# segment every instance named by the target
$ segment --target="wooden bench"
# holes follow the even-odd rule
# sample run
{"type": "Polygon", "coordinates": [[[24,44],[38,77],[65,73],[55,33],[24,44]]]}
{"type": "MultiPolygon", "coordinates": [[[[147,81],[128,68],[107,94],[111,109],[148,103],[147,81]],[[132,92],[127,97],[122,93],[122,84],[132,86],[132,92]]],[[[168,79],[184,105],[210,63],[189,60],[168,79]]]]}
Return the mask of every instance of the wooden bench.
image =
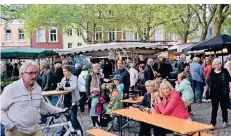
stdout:
{"type": "Polygon", "coordinates": [[[92,130],[87,130],[86,133],[94,136],[116,136],[116,135],[108,132],[101,129],[90,129],[92,130]]]}
{"type": "MultiPolygon", "coordinates": [[[[204,133],[201,132],[200,135],[203,136],[215,136],[217,135],[204,133]]],[[[200,134],[196,133],[192,136],[200,136],[198,135],[200,134]]]]}

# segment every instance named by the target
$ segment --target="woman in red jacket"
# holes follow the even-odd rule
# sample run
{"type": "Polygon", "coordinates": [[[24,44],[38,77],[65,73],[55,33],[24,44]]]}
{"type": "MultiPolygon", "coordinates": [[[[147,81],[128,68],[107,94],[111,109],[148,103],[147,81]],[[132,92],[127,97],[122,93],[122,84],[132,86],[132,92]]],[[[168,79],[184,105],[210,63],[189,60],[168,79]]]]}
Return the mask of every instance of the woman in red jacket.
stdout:
{"type": "MultiPolygon", "coordinates": [[[[205,82],[209,76],[210,72],[212,68],[212,62],[210,58],[206,58],[205,63],[204,74],[204,76],[205,82]]],[[[204,98],[208,99],[209,97],[209,95],[208,97],[209,93],[207,93],[209,89],[208,85],[207,83],[204,87],[203,96],[202,94],[203,98],[204,98]]]]}
{"type": "MultiPolygon", "coordinates": [[[[155,92],[154,97],[155,97],[154,101],[155,113],[176,117],[178,118],[191,120],[190,115],[187,110],[186,111],[185,105],[179,94],[172,86],[168,81],[163,81],[160,86],[160,92],[155,92]],[[163,100],[161,102],[160,96],[164,97],[163,98],[163,100]]],[[[170,131],[157,127],[155,128],[154,129],[155,133],[154,135],[160,136],[164,136],[170,131]]]]}

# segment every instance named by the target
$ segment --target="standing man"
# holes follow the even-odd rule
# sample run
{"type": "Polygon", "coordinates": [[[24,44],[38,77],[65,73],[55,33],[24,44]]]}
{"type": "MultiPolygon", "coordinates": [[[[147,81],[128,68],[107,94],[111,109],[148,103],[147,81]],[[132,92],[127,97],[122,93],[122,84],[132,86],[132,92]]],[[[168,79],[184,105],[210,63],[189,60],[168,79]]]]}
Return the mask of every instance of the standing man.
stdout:
{"type": "Polygon", "coordinates": [[[203,69],[202,65],[198,62],[200,62],[200,59],[198,57],[194,57],[196,58],[193,58],[193,62],[190,65],[190,71],[192,78],[192,87],[194,91],[195,94],[194,94],[196,102],[199,103],[203,102],[202,101],[202,100],[203,83],[204,83],[203,69]]]}
{"type": "Polygon", "coordinates": [[[180,58],[177,63],[177,72],[178,74],[183,72],[184,70],[184,64],[186,59],[186,55],[185,54],[181,54],[180,57],[180,58]]]}
{"type": "Polygon", "coordinates": [[[149,80],[154,80],[154,72],[152,68],[153,64],[154,64],[154,60],[151,58],[150,57],[147,61],[147,63],[144,70],[144,82],[148,81],[149,80]]]}
{"type": "Polygon", "coordinates": [[[50,68],[50,66],[48,62],[44,61],[43,60],[40,64],[40,68],[42,81],[42,90],[44,91],[48,91],[52,90],[52,82],[53,84],[52,77],[52,73],[49,68],[50,68]]]}
{"type": "Polygon", "coordinates": [[[122,83],[124,84],[124,91],[123,89],[124,96],[123,94],[124,98],[128,98],[129,89],[130,85],[130,75],[128,71],[124,68],[124,65],[122,60],[118,60],[117,63],[117,65],[118,69],[116,70],[114,75],[120,75],[122,79],[122,83]]]}
{"type": "Polygon", "coordinates": [[[26,61],[21,67],[19,71],[20,75],[21,78],[4,88],[4,91],[1,96],[2,101],[1,102],[1,122],[5,125],[7,129],[6,136],[23,136],[27,135],[34,136],[42,136],[42,134],[39,123],[40,121],[40,113],[39,115],[40,110],[43,110],[48,112],[51,113],[63,112],[64,110],[57,107],[55,107],[45,101],[41,95],[42,91],[41,87],[36,83],[36,77],[38,76],[39,70],[37,63],[33,61],[26,61]]]}
{"type": "Polygon", "coordinates": [[[85,84],[86,94],[88,99],[88,101],[91,97],[90,93],[91,89],[96,88],[100,90],[101,92],[101,87],[103,75],[100,72],[100,64],[96,63],[97,64],[93,64],[92,67],[92,72],[89,74],[88,75],[86,78],[85,84]]]}

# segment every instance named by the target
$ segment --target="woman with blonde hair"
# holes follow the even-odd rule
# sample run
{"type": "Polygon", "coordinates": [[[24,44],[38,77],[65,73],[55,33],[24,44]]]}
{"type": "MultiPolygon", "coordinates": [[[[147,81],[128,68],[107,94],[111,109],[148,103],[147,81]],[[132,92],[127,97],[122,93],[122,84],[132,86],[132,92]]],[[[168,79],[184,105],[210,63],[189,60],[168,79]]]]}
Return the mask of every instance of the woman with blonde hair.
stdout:
{"type": "MultiPolygon", "coordinates": [[[[179,92],[176,91],[171,84],[167,81],[163,81],[160,86],[160,90],[159,93],[157,92],[154,93],[154,101],[155,113],[171,116],[183,119],[191,120],[190,115],[186,109],[183,101],[180,96],[179,92]],[[160,96],[164,97],[162,101],[160,96]]],[[[167,130],[166,130],[162,128],[156,127],[154,129],[154,135],[160,136],[164,136],[171,131],[167,130]]]]}

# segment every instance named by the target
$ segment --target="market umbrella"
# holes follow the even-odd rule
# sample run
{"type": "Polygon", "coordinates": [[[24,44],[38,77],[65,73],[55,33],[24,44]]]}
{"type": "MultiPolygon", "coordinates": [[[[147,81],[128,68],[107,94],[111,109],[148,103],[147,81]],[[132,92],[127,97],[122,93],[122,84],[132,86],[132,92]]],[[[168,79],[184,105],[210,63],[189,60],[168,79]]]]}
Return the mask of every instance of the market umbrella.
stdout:
{"type": "Polygon", "coordinates": [[[46,56],[58,55],[59,54],[52,50],[41,49],[35,48],[12,48],[8,49],[2,49],[1,52],[1,58],[4,59],[11,59],[15,58],[19,59],[36,58],[40,58],[46,56]]]}
{"type": "Polygon", "coordinates": [[[182,52],[186,52],[193,51],[193,49],[192,51],[193,47],[198,46],[196,45],[201,44],[205,41],[201,41],[203,42],[199,42],[195,44],[189,46],[183,49],[182,52]]]}
{"type": "Polygon", "coordinates": [[[191,50],[204,50],[202,49],[206,50],[204,49],[209,50],[219,50],[229,46],[231,46],[231,36],[225,35],[219,35],[210,39],[200,43],[194,46],[193,46],[191,50]]]}

